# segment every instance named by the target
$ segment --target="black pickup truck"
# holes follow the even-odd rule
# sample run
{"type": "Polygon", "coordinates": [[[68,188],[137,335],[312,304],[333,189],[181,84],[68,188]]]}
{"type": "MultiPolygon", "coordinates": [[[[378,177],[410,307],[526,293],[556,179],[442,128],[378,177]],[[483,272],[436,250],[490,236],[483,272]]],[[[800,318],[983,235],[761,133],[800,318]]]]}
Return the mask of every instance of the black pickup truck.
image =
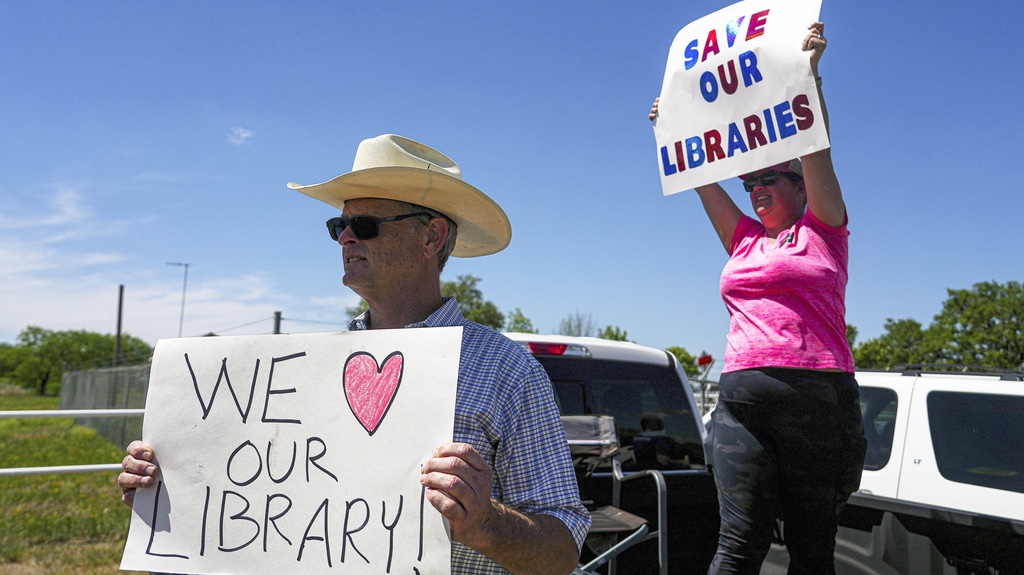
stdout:
{"type": "MultiPolygon", "coordinates": [[[[705,465],[702,445],[704,428],[692,389],[676,358],[666,351],[629,343],[592,338],[510,333],[506,335],[525,346],[544,366],[552,381],[556,401],[563,415],[599,414],[614,416],[619,441],[622,470],[627,473],[641,469],[658,469],[664,475],[668,492],[668,573],[683,575],[704,575],[716,549],[719,520],[717,498],[713,480],[705,465]],[[671,445],[670,449],[650,449],[650,437],[671,445]]],[[[623,484],[620,508],[653,521],[657,515],[655,492],[648,482],[632,481],[623,484]]],[[[658,573],[656,541],[651,540],[631,548],[618,559],[619,574],[658,573]]],[[[611,472],[599,470],[581,484],[581,491],[593,495],[596,505],[609,504],[611,499],[611,472]]]]}

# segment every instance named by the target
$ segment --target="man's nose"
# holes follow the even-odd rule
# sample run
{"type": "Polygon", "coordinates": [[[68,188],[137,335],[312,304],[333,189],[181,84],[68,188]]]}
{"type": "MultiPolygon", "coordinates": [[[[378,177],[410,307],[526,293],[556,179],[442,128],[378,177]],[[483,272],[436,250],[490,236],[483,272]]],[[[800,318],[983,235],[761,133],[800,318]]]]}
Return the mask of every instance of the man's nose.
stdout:
{"type": "Polygon", "coordinates": [[[341,232],[338,236],[338,244],[343,245],[355,242],[357,239],[352,230],[352,225],[347,225],[341,232]]]}

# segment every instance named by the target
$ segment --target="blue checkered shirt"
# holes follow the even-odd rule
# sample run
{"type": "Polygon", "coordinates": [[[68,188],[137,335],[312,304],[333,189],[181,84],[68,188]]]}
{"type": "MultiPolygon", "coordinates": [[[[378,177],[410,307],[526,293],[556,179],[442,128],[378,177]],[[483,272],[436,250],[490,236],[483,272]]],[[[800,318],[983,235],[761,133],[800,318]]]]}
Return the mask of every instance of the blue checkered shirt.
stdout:
{"type": "MultiPolygon", "coordinates": [[[[446,297],[444,304],[424,321],[405,327],[436,327],[463,326],[463,335],[455,410],[454,441],[468,443],[480,453],[494,472],[493,498],[524,514],[547,514],[558,518],[566,524],[580,549],[590,526],[590,515],[581,503],[564,432],[553,397],[550,381],[542,366],[519,345],[491,329],[465,319],[456,300],[446,297]]],[[[508,572],[486,557],[458,542],[452,542],[452,574],[504,574],[508,572]]],[[[351,321],[350,330],[363,330],[369,328],[369,311],[351,321]]]]}

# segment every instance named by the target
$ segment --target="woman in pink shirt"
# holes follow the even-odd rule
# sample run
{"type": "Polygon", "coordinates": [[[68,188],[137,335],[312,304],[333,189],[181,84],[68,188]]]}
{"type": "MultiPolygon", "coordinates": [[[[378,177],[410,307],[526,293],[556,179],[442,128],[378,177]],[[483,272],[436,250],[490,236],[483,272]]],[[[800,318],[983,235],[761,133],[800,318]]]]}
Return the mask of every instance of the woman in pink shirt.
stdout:
{"type": "MultiPolygon", "coordinates": [[[[834,574],[834,549],[839,513],[849,496],[858,486],[866,447],[852,352],[846,337],[845,308],[848,256],[847,212],[829,148],[742,176],[756,219],[746,216],[718,183],[695,188],[729,258],[721,278],[721,293],[731,317],[719,398],[705,446],[708,464],[712,467],[719,496],[721,522],[719,547],[708,573],[757,574],[769,548],[776,517],[785,518],[784,536],[790,556],[789,573],[834,574]]],[[[803,43],[815,77],[827,130],[828,120],[817,65],[826,46],[822,23],[813,23],[803,43]]],[[[649,117],[657,116],[657,99],[649,117]]]]}

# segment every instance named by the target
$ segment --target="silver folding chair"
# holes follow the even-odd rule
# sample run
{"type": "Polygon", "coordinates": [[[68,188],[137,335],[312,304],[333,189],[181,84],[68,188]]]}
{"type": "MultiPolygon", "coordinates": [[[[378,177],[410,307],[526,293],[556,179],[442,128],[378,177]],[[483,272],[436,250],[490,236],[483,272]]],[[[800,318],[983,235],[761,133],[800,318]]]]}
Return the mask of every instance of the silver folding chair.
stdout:
{"type": "Polygon", "coordinates": [[[613,416],[603,415],[570,415],[562,418],[580,489],[592,518],[592,525],[586,544],[596,556],[577,568],[574,575],[588,575],[608,563],[608,575],[615,575],[618,555],[638,544],[651,539],[657,539],[658,561],[660,575],[667,575],[667,490],[664,478],[660,471],[651,469],[623,474],[619,457],[619,445],[613,416]],[[619,508],[622,482],[647,477],[653,478],[658,510],[657,529],[652,532],[649,520],[619,508]],[[595,506],[584,491],[586,480],[599,468],[610,467],[612,483],[611,505],[595,506]]]}

